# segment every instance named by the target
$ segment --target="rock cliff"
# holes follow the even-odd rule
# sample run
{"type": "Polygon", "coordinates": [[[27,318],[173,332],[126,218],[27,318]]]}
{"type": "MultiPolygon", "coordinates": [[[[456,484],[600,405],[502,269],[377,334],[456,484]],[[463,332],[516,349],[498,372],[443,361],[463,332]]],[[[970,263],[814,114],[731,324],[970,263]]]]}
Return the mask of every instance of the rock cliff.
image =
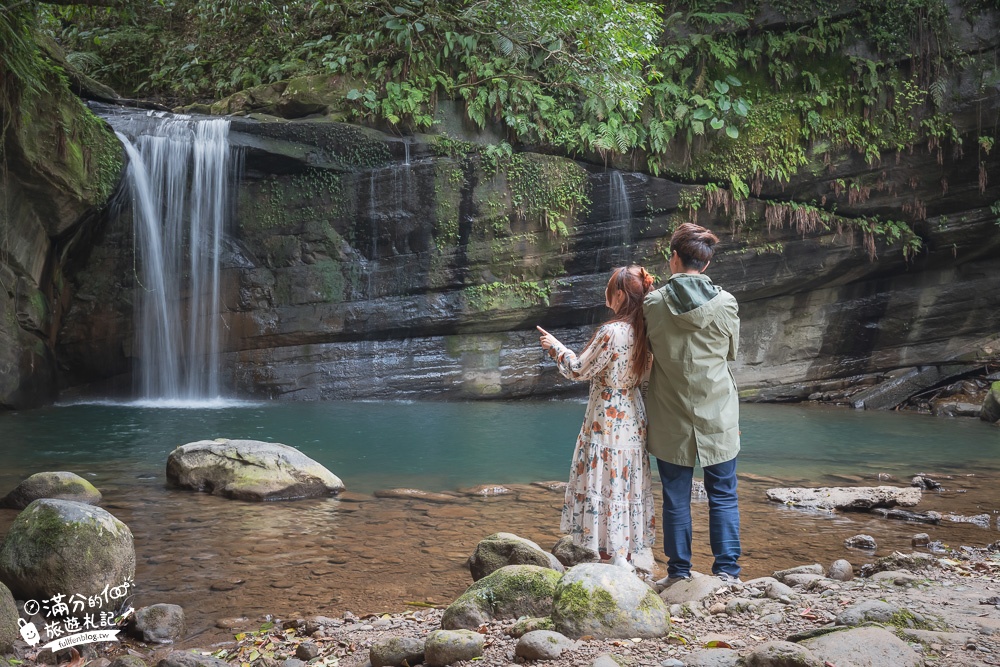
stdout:
{"type": "MultiPolygon", "coordinates": [[[[440,136],[393,137],[331,120],[234,119],[229,138],[244,153],[245,171],[224,270],[225,372],[233,391],[241,396],[295,399],[521,397],[569,390],[537,348],[536,323],[577,347],[604,316],[603,288],[611,266],[638,261],[665,278],[664,244],[673,225],[690,219],[715,229],[724,239],[708,274],[740,300],[744,336],[735,374],[748,399],[801,400],[810,397],[840,398],[890,378],[902,368],[965,364],[995,353],[1000,311],[994,277],[1000,265],[1000,236],[991,203],[1000,196],[997,185],[979,189],[979,166],[950,147],[940,155],[924,147],[883,157],[877,165],[832,150],[821,174],[800,176],[783,189],[766,189],[746,202],[746,221],[735,225],[724,197],[713,202],[712,189],[537,153],[495,154],[491,149],[440,136]],[[867,236],[863,221],[874,214],[895,215],[907,201],[919,201],[926,211],[914,225],[924,249],[908,257],[903,239],[867,236]],[[803,222],[786,202],[822,199],[837,213],[803,222]],[[862,198],[839,183],[877,182],[862,198]],[[631,210],[627,221],[620,218],[621,194],[631,210]]],[[[63,358],[76,377],[91,380],[126,373],[130,366],[132,263],[129,216],[111,221],[88,266],[76,276],[76,296],[59,337],[63,358]]],[[[982,161],[988,173],[1000,172],[1000,157],[995,152],[982,161]]],[[[976,101],[996,113],[997,94],[976,101]]]]}

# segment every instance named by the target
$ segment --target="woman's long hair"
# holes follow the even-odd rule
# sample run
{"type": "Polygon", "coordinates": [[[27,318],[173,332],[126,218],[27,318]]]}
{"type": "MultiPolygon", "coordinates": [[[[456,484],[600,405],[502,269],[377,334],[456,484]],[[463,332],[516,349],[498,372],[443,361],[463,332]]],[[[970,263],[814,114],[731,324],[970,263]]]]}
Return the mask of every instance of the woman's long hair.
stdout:
{"type": "Polygon", "coordinates": [[[608,322],[624,322],[630,324],[635,334],[635,345],[632,357],[632,368],[635,375],[641,378],[645,371],[650,353],[645,320],[642,307],[644,299],[653,286],[654,279],[644,268],[637,265],[614,268],[606,289],[606,298],[609,304],[618,293],[625,296],[615,315],[608,322]]]}

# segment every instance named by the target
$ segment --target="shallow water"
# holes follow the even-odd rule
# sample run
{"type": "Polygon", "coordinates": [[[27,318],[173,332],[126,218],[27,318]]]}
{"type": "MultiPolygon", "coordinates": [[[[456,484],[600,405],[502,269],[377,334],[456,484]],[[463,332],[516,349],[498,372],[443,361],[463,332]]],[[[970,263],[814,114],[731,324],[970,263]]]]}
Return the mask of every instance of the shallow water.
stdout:
{"type": "MultiPolygon", "coordinates": [[[[65,406],[0,416],[4,463],[0,470],[0,494],[34,471],[67,469],[88,477],[105,493],[103,506],[131,527],[137,548],[137,606],[167,601],[186,608],[191,645],[226,639],[230,634],[214,627],[216,619],[240,616],[324,614],[400,611],[409,602],[449,603],[472,582],[463,564],[479,539],[493,532],[511,531],[550,547],[557,540],[561,494],[528,484],[535,480],[564,479],[584,407],[577,401],[501,403],[372,403],[224,404],[213,409],[173,409],[110,405],[65,406]],[[242,503],[165,487],[165,458],[176,445],[214,437],[251,438],[293,444],[343,478],[350,493],[345,498],[262,504],[242,503]],[[373,498],[371,491],[401,486],[450,491],[487,482],[514,485],[516,495],[494,498],[457,497],[448,503],[373,498]]],[[[857,564],[910,545],[910,536],[921,531],[952,545],[985,545],[999,538],[996,530],[958,524],[928,526],[881,519],[870,515],[804,512],[765,501],[764,490],[777,485],[875,484],[878,473],[893,475],[900,485],[920,471],[938,477],[947,491],[926,493],[918,509],[971,514],[1000,510],[1000,429],[972,420],[943,420],[917,415],[745,404],[742,417],[741,492],[745,579],[788,566],[845,557],[857,564]],[[858,533],[875,535],[880,547],[875,555],[846,549],[842,540],[858,533]]],[[[708,572],[707,505],[695,501],[695,568],[708,572]]],[[[5,532],[17,512],[0,509],[0,532],[5,532]]]]}

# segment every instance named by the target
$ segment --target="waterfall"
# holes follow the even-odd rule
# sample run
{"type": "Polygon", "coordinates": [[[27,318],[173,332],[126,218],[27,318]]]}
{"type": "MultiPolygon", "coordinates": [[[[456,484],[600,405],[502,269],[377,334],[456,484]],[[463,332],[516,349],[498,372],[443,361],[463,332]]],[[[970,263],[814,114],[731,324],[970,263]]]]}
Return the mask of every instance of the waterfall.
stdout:
{"type": "Polygon", "coordinates": [[[370,239],[370,249],[366,268],[366,298],[373,299],[393,294],[407,283],[408,278],[405,273],[405,266],[398,256],[402,251],[397,245],[400,229],[405,236],[412,213],[413,186],[409,143],[404,142],[404,160],[370,171],[368,177],[368,216],[370,239]]]}
{"type": "Polygon", "coordinates": [[[613,169],[609,174],[609,189],[608,193],[609,209],[609,218],[602,237],[600,246],[597,251],[596,270],[600,272],[616,266],[625,265],[631,261],[631,253],[632,235],[631,230],[632,212],[625,181],[621,172],[613,169]]]}
{"type": "Polygon", "coordinates": [[[126,177],[131,196],[136,249],[135,349],[137,393],[141,399],[172,402],[206,401],[220,396],[220,251],[229,204],[234,167],[228,142],[229,120],[218,119],[194,121],[183,117],[157,118],[133,117],[123,120],[111,119],[130,159],[126,177]]]}

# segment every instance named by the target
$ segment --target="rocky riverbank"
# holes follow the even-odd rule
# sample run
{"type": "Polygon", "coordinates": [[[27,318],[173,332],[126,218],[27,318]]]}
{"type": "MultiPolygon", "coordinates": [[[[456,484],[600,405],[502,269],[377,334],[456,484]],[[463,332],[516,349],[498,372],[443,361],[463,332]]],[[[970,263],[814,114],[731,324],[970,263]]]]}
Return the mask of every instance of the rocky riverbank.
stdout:
{"type": "MultiPolygon", "coordinates": [[[[514,619],[489,621],[476,628],[482,650],[475,659],[446,663],[464,667],[476,665],[544,664],[556,667],[582,667],[619,665],[681,667],[791,666],[796,667],[897,667],[901,665],[979,666],[1000,663],[1000,554],[994,545],[988,548],[961,547],[941,556],[896,553],[856,569],[856,578],[846,569],[807,565],[729,586],[708,575],[667,589],[661,596],[670,603],[670,630],[660,638],[639,637],[558,639],[554,634],[520,636],[531,627],[514,619]]],[[[302,667],[312,665],[355,667],[403,663],[389,661],[392,647],[411,647],[410,664],[418,664],[426,639],[441,629],[443,609],[420,608],[393,614],[358,616],[349,611],[335,618],[319,616],[253,619],[220,619],[220,624],[256,624],[254,629],[237,633],[233,642],[182,651],[136,644],[118,648],[130,657],[110,656],[91,660],[92,667],[139,667],[139,662],[162,667],[249,665],[256,667],[302,667]]]]}

